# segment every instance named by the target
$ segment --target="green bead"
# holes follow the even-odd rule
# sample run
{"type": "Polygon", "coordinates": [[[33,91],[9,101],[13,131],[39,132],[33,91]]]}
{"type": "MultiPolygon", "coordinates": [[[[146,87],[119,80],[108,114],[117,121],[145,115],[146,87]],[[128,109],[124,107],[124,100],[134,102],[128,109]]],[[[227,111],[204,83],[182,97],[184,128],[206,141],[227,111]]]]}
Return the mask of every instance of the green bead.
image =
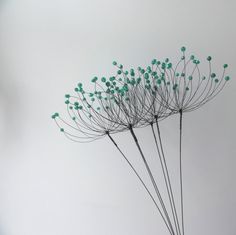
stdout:
{"type": "Polygon", "coordinates": [[[91,101],[94,102],[95,100],[95,98],[91,98],[91,101]]]}
{"type": "Polygon", "coordinates": [[[64,132],[64,129],[62,128],[59,129],[61,130],[59,131],[64,132]]]}
{"type": "Polygon", "coordinates": [[[82,83],[78,83],[78,87],[82,87],[84,85],[82,83]]]}
{"type": "Polygon", "coordinates": [[[159,61],[157,61],[156,64],[159,65],[162,63],[159,61]]]}
{"type": "Polygon", "coordinates": [[[119,75],[123,72],[120,70],[118,70],[117,73],[119,75]]]}
{"type": "Polygon", "coordinates": [[[172,68],[172,63],[168,63],[167,67],[168,69],[172,68]]]}
{"type": "Polygon", "coordinates": [[[98,107],[97,106],[97,110],[100,110],[102,108],[98,107]]]}
{"type": "Polygon", "coordinates": [[[228,67],[228,64],[224,64],[223,67],[226,68],[228,67]]]}
{"type": "Polygon", "coordinates": [[[203,75],[202,80],[205,80],[207,78],[204,76],[203,75]]]}
{"type": "Polygon", "coordinates": [[[80,90],[77,88],[75,88],[74,91],[77,92],[80,90]]]}
{"type": "Polygon", "coordinates": [[[151,65],[155,65],[157,61],[156,59],[153,59],[151,63],[153,64],[151,65]]]}
{"type": "Polygon", "coordinates": [[[164,69],[166,68],[166,64],[164,63],[162,63],[161,68],[164,69]]]}
{"type": "Polygon", "coordinates": [[[182,55],[181,60],[184,60],[185,58],[185,56],[183,56],[182,55]]]}
{"type": "Polygon", "coordinates": [[[207,58],[208,61],[211,61],[212,59],[211,55],[210,57],[209,55],[207,58]]]}
{"type": "Polygon", "coordinates": [[[115,61],[113,61],[113,65],[117,65],[117,62],[115,61]]]}
{"type": "Polygon", "coordinates": [[[190,58],[192,60],[194,60],[195,56],[193,55],[191,55],[190,58]]]}
{"type": "Polygon", "coordinates": [[[168,63],[169,62],[169,58],[166,58],[165,61],[165,63],[168,63]]]}
{"type": "Polygon", "coordinates": [[[69,110],[70,108],[72,111],[73,107],[74,106],[69,106],[69,110]]]}
{"type": "Polygon", "coordinates": [[[74,105],[77,106],[80,104],[78,102],[74,102],[74,105]]]}
{"type": "Polygon", "coordinates": [[[91,81],[94,83],[98,80],[97,76],[96,78],[95,76],[91,81]]]}
{"type": "Polygon", "coordinates": [[[106,78],[104,77],[102,77],[101,80],[102,82],[106,82],[106,78]]]}
{"type": "Polygon", "coordinates": [[[76,117],[74,117],[71,119],[75,121],[76,119],[76,117]]]}
{"type": "Polygon", "coordinates": [[[189,87],[186,87],[186,91],[189,91],[189,87]]]}
{"type": "Polygon", "coordinates": [[[109,79],[110,81],[114,81],[115,79],[114,75],[113,77],[110,77],[109,79]]]}
{"type": "Polygon", "coordinates": [[[211,75],[211,78],[215,78],[216,76],[215,72],[214,74],[213,72],[211,75]]]}
{"type": "Polygon", "coordinates": [[[65,98],[70,98],[70,96],[71,95],[67,94],[66,93],[65,98]]]}
{"type": "Polygon", "coordinates": [[[229,81],[230,79],[229,75],[228,77],[227,75],[225,78],[226,81],[229,81]]]}
{"type": "Polygon", "coordinates": [[[186,47],[182,46],[184,47],[181,47],[181,51],[184,52],[186,51],[186,47]]]}
{"type": "Polygon", "coordinates": [[[191,76],[189,76],[188,79],[191,80],[194,78],[191,76]]]}
{"type": "Polygon", "coordinates": [[[106,82],[106,86],[109,87],[111,85],[110,82],[106,82]]]}
{"type": "Polygon", "coordinates": [[[176,90],[178,86],[176,83],[173,87],[173,90],[176,90]]]}
{"type": "Polygon", "coordinates": [[[145,73],[144,76],[145,79],[148,79],[149,78],[149,74],[147,73],[145,73]]]}
{"type": "Polygon", "coordinates": [[[162,79],[158,79],[157,81],[157,85],[158,83],[160,85],[162,81],[160,80],[162,79]]]}
{"type": "Polygon", "coordinates": [[[56,118],[55,115],[52,115],[51,118],[54,119],[56,118]]]}
{"type": "Polygon", "coordinates": [[[218,83],[220,81],[217,79],[215,79],[215,82],[218,83]]]}
{"type": "Polygon", "coordinates": [[[65,104],[69,104],[70,103],[68,99],[67,101],[66,99],[65,104]]]}
{"type": "Polygon", "coordinates": [[[184,77],[185,75],[185,73],[181,73],[181,77],[184,77]]]}
{"type": "Polygon", "coordinates": [[[78,106],[78,109],[81,110],[83,109],[83,106],[78,106]]]}

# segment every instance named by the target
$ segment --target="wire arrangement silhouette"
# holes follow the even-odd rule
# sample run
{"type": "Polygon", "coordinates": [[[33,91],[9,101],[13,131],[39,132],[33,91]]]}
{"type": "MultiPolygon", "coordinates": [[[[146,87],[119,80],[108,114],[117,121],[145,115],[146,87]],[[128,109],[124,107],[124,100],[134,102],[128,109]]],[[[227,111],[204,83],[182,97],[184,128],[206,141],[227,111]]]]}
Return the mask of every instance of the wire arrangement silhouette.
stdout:
{"type": "Polygon", "coordinates": [[[201,107],[220,93],[230,78],[226,73],[228,65],[224,63],[222,74],[217,75],[212,68],[212,59],[209,55],[206,60],[208,65],[208,70],[207,74],[202,74],[200,68],[200,61],[193,55],[186,57],[186,48],[182,46],[181,50],[182,56],[175,66],[174,66],[167,57],[164,61],[153,59],[149,65],[145,68],[140,67],[136,70],[132,69],[126,71],[123,66],[114,61],[113,64],[117,71],[115,75],[108,78],[104,77],[100,79],[94,77],[91,81],[94,88],[92,92],[85,91],[82,83],[79,83],[74,90],[74,95],[65,94],[65,102],[69,119],[68,121],[63,118],[57,113],[52,114],[52,118],[63,134],[70,140],[81,143],[91,142],[107,136],[111,142],[119,152],[132,171],[136,176],[153,202],[159,213],[168,231],[172,235],[184,235],[184,209],[183,186],[182,149],[183,123],[183,115],[184,113],[193,111],[201,107]],[[176,205],[176,196],[173,191],[172,184],[166,159],[159,122],[171,116],[179,114],[179,155],[180,211],[176,205]],[[135,132],[135,128],[149,127],[154,140],[158,158],[160,162],[166,190],[168,197],[169,210],[163,196],[135,132]],[[129,131],[132,138],[138,150],[155,192],[154,196],[140,175],[112,136],[122,131],[129,131]]]}

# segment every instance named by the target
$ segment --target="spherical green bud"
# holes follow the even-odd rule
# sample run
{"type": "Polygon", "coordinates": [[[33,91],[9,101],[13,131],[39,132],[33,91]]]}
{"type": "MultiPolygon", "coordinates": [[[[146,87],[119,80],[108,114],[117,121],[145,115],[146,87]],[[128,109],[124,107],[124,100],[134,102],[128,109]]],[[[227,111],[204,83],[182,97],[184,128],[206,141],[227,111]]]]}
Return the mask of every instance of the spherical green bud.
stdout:
{"type": "Polygon", "coordinates": [[[111,85],[110,82],[106,82],[106,86],[109,87],[111,85]]]}
{"type": "Polygon", "coordinates": [[[114,75],[113,77],[110,77],[109,79],[110,81],[114,81],[115,79],[114,75]]]}
{"type": "Polygon", "coordinates": [[[74,91],[77,92],[80,90],[77,88],[75,88],[74,91]]]}
{"type": "Polygon", "coordinates": [[[106,78],[104,77],[102,77],[101,80],[102,82],[106,82],[106,78]]]}
{"type": "Polygon", "coordinates": [[[204,76],[203,75],[202,80],[205,80],[207,78],[204,76]]]}
{"type": "Polygon", "coordinates": [[[155,65],[157,61],[156,59],[153,59],[151,63],[153,64],[151,65],[155,65]]]}
{"type": "Polygon", "coordinates": [[[223,67],[226,68],[228,67],[228,64],[224,64],[223,67]]]}
{"type": "Polygon", "coordinates": [[[120,70],[118,70],[117,73],[119,75],[123,72],[120,70]]]}
{"type": "Polygon", "coordinates": [[[186,51],[186,47],[182,46],[184,47],[181,47],[181,51],[184,52],[186,51]]]}
{"type": "Polygon", "coordinates": [[[69,104],[70,103],[68,99],[67,101],[66,99],[65,104],[69,104]]]}
{"type": "Polygon", "coordinates": [[[94,102],[95,100],[95,98],[91,98],[91,101],[94,102]]]}
{"type": "Polygon", "coordinates": [[[211,55],[210,57],[209,55],[207,58],[208,61],[211,61],[212,59],[211,55]]]}
{"type": "Polygon", "coordinates": [[[84,85],[82,83],[78,83],[78,87],[82,87],[84,85]]]}
{"type": "Polygon", "coordinates": [[[117,62],[115,61],[113,61],[113,65],[117,65],[117,62]]]}
{"type": "Polygon", "coordinates": [[[190,58],[192,60],[194,60],[195,56],[193,55],[191,55],[190,58]]]}
{"type": "Polygon", "coordinates": [[[145,73],[144,76],[145,79],[148,79],[149,78],[149,74],[147,73],[145,73]]]}
{"type": "Polygon", "coordinates": [[[194,78],[191,76],[189,76],[188,79],[191,80],[194,78]]]}
{"type": "Polygon", "coordinates": [[[62,128],[59,129],[61,130],[59,131],[64,132],[64,129],[62,128]]]}
{"type": "Polygon", "coordinates": [[[181,60],[184,60],[185,58],[185,56],[183,56],[182,55],[181,60]]]}
{"type": "Polygon", "coordinates": [[[95,76],[91,81],[94,83],[98,80],[97,76],[96,78],[95,76]]]}
{"type": "Polygon", "coordinates": [[[214,74],[213,72],[211,75],[211,78],[215,78],[216,76],[215,72],[214,74]]]}
{"type": "Polygon", "coordinates": [[[168,69],[172,68],[172,63],[168,63],[167,67],[168,69]]]}
{"type": "Polygon", "coordinates": [[[66,93],[65,98],[70,98],[70,96],[71,95],[67,94],[66,93]]]}
{"type": "Polygon", "coordinates": [[[217,79],[213,80],[217,83],[220,81],[217,79]]]}
{"type": "Polygon", "coordinates": [[[186,91],[189,91],[189,87],[186,87],[186,91]]]}
{"type": "Polygon", "coordinates": [[[228,77],[227,75],[225,78],[226,81],[229,81],[230,79],[229,75],[228,77]]]}

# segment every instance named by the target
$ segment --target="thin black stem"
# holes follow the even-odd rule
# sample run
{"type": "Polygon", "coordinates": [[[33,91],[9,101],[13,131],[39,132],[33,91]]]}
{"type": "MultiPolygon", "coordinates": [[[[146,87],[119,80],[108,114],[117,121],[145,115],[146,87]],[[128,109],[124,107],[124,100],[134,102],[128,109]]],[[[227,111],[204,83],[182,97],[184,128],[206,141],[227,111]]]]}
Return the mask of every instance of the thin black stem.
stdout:
{"type": "Polygon", "coordinates": [[[135,169],[134,167],[122,151],[118,145],[115,141],[111,136],[109,133],[107,134],[110,139],[117,149],[121,154],[125,160],[131,168],[132,170],[138,178],[141,183],[150,197],[153,202],[158,210],[166,226],[170,233],[171,235],[172,233],[172,232],[168,224],[167,223],[165,218],[160,209],[151,193],[142,179],[138,173],[135,169]]]}
{"type": "Polygon", "coordinates": [[[133,127],[130,127],[130,131],[133,138],[139,151],[146,168],[146,169],[148,173],[154,188],[160,202],[164,213],[171,229],[172,233],[173,235],[174,233],[174,232],[169,216],[164,203],[159,190],[156,183],[152,173],[144,155],[140,145],[136,136],[132,128],[133,127]]]}
{"type": "Polygon", "coordinates": [[[160,148],[159,148],[156,135],[153,127],[153,122],[151,125],[152,132],[155,142],[156,147],[158,154],[161,165],[162,170],[165,182],[165,184],[167,191],[170,204],[173,217],[175,225],[176,233],[177,235],[178,233],[178,231],[177,224],[175,216],[176,216],[174,210],[173,204],[170,191],[169,187],[172,187],[168,184],[170,184],[170,182],[168,182],[167,177],[168,171],[166,174],[164,167],[163,160],[160,152],[160,148]]]}
{"type": "Polygon", "coordinates": [[[173,192],[171,184],[171,182],[168,169],[165,157],[163,146],[162,142],[160,129],[158,120],[156,118],[156,124],[158,135],[159,140],[162,154],[163,158],[164,165],[166,172],[167,179],[168,183],[171,196],[174,210],[176,221],[178,229],[179,234],[181,234],[180,227],[179,223],[178,216],[176,208],[175,203],[173,192]]]}
{"type": "Polygon", "coordinates": [[[183,196],[183,184],[182,173],[183,175],[182,170],[182,121],[183,115],[182,110],[179,111],[180,115],[180,127],[179,125],[180,130],[179,135],[180,133],[179,142],[179,152],[180,168],[180,181],[181,197],[181,209],[182,225],[182,235],[184,235],[184,210],[183,199],[184,201],[183,196]]]}

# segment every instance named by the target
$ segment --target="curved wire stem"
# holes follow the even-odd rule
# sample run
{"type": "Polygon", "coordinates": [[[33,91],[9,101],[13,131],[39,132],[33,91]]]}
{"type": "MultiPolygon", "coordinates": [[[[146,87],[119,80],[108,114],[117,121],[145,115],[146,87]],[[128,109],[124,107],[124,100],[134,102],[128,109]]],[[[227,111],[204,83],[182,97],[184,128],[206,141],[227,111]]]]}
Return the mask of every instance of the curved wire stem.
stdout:
{"type": "Polygon", "coordinates": [[[162,170],[165,182],[165,184],[167,191],[170,204],[173,218],[175,224],[176,234],[180,234],[178,219],[176,211],[175,203],[172,191],[172,189],[169,177],[168,169],[166,163],[163,149],[162,144],[161,138],[160,131],[158,123],[157,124],[158,135],[160,146],[158,144],[157,138],[154,130],[153,123],[151,125],[152,132],[154,139],[156,147],[161,165],[162,170]]]}
{"type": "Polygon", "coordinates": [[[172,232],[173,235],[174,233],[174,232],[171,221],[169,215],[167,211],[164,203],[159,190],[154,178],[154,177],[148,164],[142,150],[137,138],[132,128],[133,127],[130,127],[130,131],[132,136],[139,151],[145,166],[152,183],[159,200],[160,204],[161,204],[162,208],[167,220],[172,232]]]}
{"type": "Polygon", "coordinates": [[[179,133],[179,155],[180,171],[180,190],[181,196],[180,194],[181,198],[181,213],[182,229],[182,235],[184,235],[184,208],[183,199],[184,201],[183,196],[183,179],[182,174],[183,176],[182,167],[182,127],[183,117],[183,113],[181,109],[179,112],[180,116],[179,129],[180,130],[179,133]]]}
{"type": "Polygon", "coordinates": [[[172,234],[173,234],[165,218],[158,205],[150,191],[144,182],[141,177],[135,169],[131,162],[128,159],[122,151],[116,142],[111,136],[109,133],[107,134],[109,138],[115,146],[117,149],[121,154],[124,159],[128,164],[131,168],[134,173],[138,178],[141,183],[151,199],[155,205],[165,224],[167,228],[171,235],[172,234]]]}

